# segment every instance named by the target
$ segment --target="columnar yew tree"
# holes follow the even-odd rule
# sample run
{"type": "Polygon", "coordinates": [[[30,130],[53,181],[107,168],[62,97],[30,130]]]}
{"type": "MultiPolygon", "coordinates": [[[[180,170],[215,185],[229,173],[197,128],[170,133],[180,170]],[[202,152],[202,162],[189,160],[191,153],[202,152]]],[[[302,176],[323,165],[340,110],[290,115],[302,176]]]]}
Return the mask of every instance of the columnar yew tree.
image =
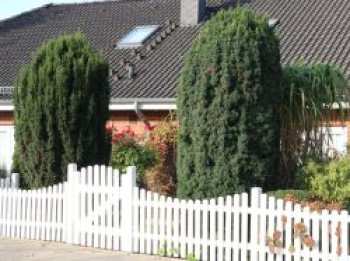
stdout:
{"type": "Polygon", "coordinates": [[[109,155],[109,148],[105,134],[105,124],[108,117],[109,92],[108,73],[108,64],[98,53],[91,49],[85,37],[81,33],[62,36],[44,43],[34,54],[29,64],[22,69],[17,81],[14,94],[15,116],[15,131],[16,149],[14,157],[15,169],[21,173],[24,187],[35,188],[50,185],[65,179],[67,164],[74,162],[81,166],[106,163],[109,155]]]}
{"type": "Polygon", "coordinates": [[[278,110],[280,94],[281,69],[280,64],[279,42],[266,18],[258,15],[249,10],[239,9],[219,12],[205,25],[186,56],[177,97],[179,125],[178,164],[178,172],[179,178],[178,191],[179,197],[204,198],[230,194],[243,191],[252,186],[265,186],[270,178],[277,174],[278,164],[280,132],[278,110]]]}

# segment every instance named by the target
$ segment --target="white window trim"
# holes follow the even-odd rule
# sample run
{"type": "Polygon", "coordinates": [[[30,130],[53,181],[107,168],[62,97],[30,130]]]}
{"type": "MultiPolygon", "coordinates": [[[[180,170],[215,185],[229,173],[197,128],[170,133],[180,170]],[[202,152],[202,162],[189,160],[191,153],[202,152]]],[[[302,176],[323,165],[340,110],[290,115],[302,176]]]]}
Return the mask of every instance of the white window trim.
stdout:
{"type": "MultiPolygon", "coordinates": [[[[14,151],[14,130],[15,130],[13,125],[1,125],[0,128],[0,132],[6,132],[7,134],[7,138],[10,145],[10,147],[6,154],[5,155],[6,170],[8,174],[11,173],[12,161],[12,159],[14,151]],[[12,147],[11,145],[12,143],[12,147]]],[[[1,140],[0,142],[1,144],[1,140]]],[[[0,149],[2,149],[1,147],[0,149]]]]}

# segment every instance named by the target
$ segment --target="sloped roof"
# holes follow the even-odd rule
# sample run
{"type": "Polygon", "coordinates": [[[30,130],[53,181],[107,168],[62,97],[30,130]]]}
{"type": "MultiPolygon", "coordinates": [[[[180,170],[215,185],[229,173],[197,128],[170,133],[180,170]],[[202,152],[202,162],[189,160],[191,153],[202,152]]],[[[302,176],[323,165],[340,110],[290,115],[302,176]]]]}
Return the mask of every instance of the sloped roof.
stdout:
{"type": "Polygon", "coordinates": [[[350,75],[350,0],[254,0],[250,6],[256,11],[266,14],[271,18],[280,20],[277,30],[280,36],[281,54],[282,64],[292,64],[296,59],[300,59],[308,64],[315,62],[329,63],[340,67],[346,74],[349,79],[350,75]]]}
{"type": "MultiPolygon", "coordinates": [[[[109,62],[111,69],[115,69],[120,77],[117,81],[111,79],[112,99],[174,99],[184,56],[195,37],[199,32],[200,26],[182,27],[178,26],[180,13],[180,0],[120,0],[78,4],[49,5],[4,21],[0,23],[0,86],[13,86],[15,77],[22,65],[29,61],[31,53],[44,41],[60,34],[80,31],[87,35],[92,47],[100,51],[109,62]],[[160,29],[140,50],[143,59],[139,61],[130,50],[117,50],[114,44],[135,26],[160,24],[160,29]],[[135,64],[135,75],[131,80],[126,77],[126,68],[119,63],[124,59],[135,64]],[[166,37],[151,50],[147,50],[147,45],[162,34],[166,37]],[[169,19],[177,25],[169,26],[169,19]],[[170,27],[171,32],[163,34],[170,27]]],[[[316,61],[330,63],[340,67],[350,78],[350,0],[241,0],[256,11],[265,14],[272,18],[281,21],[276,29],[281,39],[282,64],[291,64],[298,58],[310,64],[316,61]]],[[[208,12],[235,5],[235,0],[207,0],[208,12]]],[[[12,96],[0,94],[0,101],[9,101],[12,96]]]]}
{"type": "MultiPolygon", "coordinates": [[[[180,0],[123,0],[121,1],[108,1],[80,4],[48,5],[5,21],[0,24],[0,86],[13,86],[16,75],[21,67],[29,61],[32,52],[44,41],[59,35],[81,31],[86,35],[92,47],[100,51],[109,62],[110,68],[116,70],[119,76],[119,80],[111,80],[112,98],[173,98],[174,96],[184,55],[199,30],[199,26],[185,27],[179,27],[180,0]],[[141,25],[157,25],[161,27],[155,35],[139,49],[143,59],[138,61],[130,49],[116,49],[115,43],[134,27],[141,25]],[[125,66],[120,65],[122,59],[132,62],[135,67],[135,76],[131,79],[127,79],[125,66]],[[151,50],[147,50],[147,44],[162,34],[165,38],[151,50]],[[169,25],[169,21],[175,24],[169,25]],[[168,29],[168,33],[164,32],[168,29]]],[[[9,95],[0,95],[2,100],[10,99],[9,95]]]]}

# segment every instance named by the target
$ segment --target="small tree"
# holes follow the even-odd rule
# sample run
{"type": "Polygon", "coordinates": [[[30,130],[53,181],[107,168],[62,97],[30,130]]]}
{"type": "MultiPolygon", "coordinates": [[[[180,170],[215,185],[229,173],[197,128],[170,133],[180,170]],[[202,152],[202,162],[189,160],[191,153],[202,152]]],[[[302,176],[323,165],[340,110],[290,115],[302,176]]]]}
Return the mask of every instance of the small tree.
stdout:
{"type": "Polygon", "coordinates": [[[284,173],[275,180],[276,188],[287,187],[293,186],[295,177],[299,169],[306,161],[308,157],[319,158],[324,158],[322,145],[324,144],[324,140],[328,133],[321,133],[321,126],[330,126],[336,112],[341,116],[340,120],[344,120],[346,111],[342,105],[349,103],[349,85],[345,76],[339,69],[333,66],[325,64],[315,64],[310,66],[306,66],[299,62],[295,64],[284,68],[283,73],[283,91],[280,110],[281,124],[281,168],[280,173],[284,173]],[[338,107],[337,111],[331,108],[334,106],[338,107]]]}
{"type": "Polygon", "coordinates": [[[184,69],[182,73],[177,99],[179,124],[178,165],[178,172],[179,178],[178,191],[179,197],[206,198],[230,194],[243,191],[252,186],[265,186],[269,177],[270,181],[278,170],[279,144],[280,134],[278,109],[280,94],[281,73],[279,47],[279,42],[272,29],[268,25],[267,19],[248,10],[238,8],[233,11],[221,11],[210,20],[203,28],[200,34],[186,56],[184,69]]]}
{"type": "Polygon", "coordinates": [[[14,93],[15,117],[15,137],[16,145],[14,159],[15,169],[21,173],[24,187],[35,188],[50,185],[65,179],[67,164],[73,162],[80,166],[107,163],[110,149],[105,134],[105,124],[108,118],[109,91],[108,74],[108,64],[98,53],[92,50],[84,36],[79,33],[72,35],[61,36],[45,43],[33,54],[31,62],[22,69],[17,81],[14,93]]]}

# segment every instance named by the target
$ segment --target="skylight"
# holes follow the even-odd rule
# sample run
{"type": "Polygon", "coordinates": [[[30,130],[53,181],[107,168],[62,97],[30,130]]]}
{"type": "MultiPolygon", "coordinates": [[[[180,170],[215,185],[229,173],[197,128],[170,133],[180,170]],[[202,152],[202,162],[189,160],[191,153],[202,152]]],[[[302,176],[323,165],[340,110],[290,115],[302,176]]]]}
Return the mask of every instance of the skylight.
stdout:
{"type": "Polygon", "coordinates": [[[156,32],[159,27],[160,26],[154,25],[150,25],[152,26],[138,26],[134,28],[122,38],[119,42],[117,46],[117,48],[123,49],[128,48],[136,48],[142,46],[143,43],[156,32]]]}

